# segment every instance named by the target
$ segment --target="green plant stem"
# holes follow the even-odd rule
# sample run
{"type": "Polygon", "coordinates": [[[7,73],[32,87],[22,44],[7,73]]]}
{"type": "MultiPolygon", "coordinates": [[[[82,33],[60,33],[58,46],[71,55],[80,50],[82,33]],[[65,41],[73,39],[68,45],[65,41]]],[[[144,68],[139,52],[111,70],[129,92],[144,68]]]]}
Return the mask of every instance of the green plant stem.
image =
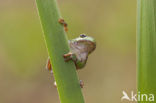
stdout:
{"type": "MultiPolygon", "coordinates": [[[[156,0],[138,0],[138,16],[137,23],[138,21],[137,28],[137,46],[138,64],[137,62],[138,68],[138,92],[139,90],[141,94],[155,94],[156,96],[156,0]]],[[[143,103],[145,103],[144,101],[143,103]]]]}
{"type": "Polygon", "coordinates": [[[61,103],[84,103],[84,101],[81,90],[77,75],[75,66],[73,62],[72,61],[66,62],[64,61],[63,54],[67,53],[69,52],[69,48],[67,38],[64,31],[63,27],[64,26],[59,23],[58,22],[59,18],[61,18],[60,14],[59,13],[57,5],[56,0],[36,0],[37,5],[39,14],[44,33],[44,35],[46,42],[51,62],[54,75],[57,85],[57,87],[61,103]]]}

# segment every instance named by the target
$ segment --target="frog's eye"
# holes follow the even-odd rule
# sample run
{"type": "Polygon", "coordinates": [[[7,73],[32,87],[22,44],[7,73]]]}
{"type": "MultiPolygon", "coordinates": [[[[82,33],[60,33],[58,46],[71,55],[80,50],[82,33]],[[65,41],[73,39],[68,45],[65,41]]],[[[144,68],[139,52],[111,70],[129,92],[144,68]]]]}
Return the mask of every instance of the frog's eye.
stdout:
{"type": "Polygon", "coordinates": [[[84,34],[80,34],[81,39],[82,38],[86,37],[86,35],[84,34]]]}

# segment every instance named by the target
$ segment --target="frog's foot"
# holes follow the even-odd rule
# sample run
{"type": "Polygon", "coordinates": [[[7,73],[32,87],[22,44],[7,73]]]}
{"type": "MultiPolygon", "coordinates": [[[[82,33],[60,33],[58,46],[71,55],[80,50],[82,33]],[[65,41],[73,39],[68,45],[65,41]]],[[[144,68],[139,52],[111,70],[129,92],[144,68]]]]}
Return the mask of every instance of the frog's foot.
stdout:
{"type": "Polygon", "coordinates": [[[68,62],[68,61],[73,59],[72,58],[73,53],[69,52],[69,53],[63,55],[65,61],[68,62]]]}
{"type": "Polygon", "coordinates": [[[80,81],[80,87],[83,88],[84,84],[84,83],[81,79],[80,81]]]}
{"type": "Polygon", "coordinates": [[[53,73],[52,68],[50,61],[50,58],[48,58],[46,66],[46,70],[47,69],[52,73],[53,73]]]}
{"type": "Polygon", "coordinates": [[[65,19],[61,19],[61,18],[57,21],[62,24],[63,24],[65,32],[66,31],[67,32],[68,31],[67,24],[64,20],[65,19]]]}

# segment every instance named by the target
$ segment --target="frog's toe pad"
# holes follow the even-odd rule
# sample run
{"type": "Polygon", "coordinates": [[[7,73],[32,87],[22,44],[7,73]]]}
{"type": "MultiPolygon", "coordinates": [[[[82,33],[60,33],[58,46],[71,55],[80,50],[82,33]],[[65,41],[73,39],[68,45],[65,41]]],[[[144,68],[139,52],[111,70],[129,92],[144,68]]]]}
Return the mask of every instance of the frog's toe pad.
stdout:
{"type": "Polygon", "coordinates": [[[82,80],[80,80],[80,87],[83,88],[84,86],[84,84],[82,80]]]}
{"type": "Polygon", "coordinates": [[[57,87],[56,80],[54,83],[54,87],[57,87]]]}

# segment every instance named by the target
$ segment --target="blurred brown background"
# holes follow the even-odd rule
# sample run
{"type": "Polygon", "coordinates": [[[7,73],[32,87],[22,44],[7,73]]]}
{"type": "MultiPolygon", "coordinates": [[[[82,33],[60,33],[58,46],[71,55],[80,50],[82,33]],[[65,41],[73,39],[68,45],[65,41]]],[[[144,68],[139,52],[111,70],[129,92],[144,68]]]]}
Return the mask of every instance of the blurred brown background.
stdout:
{"type": "MultiPolygon", "coordinates": [[[[59,0],[58,3],[63,17],[69,25],[69,30],[68,35],[69,39],[76,38],[80,33],[85,33],[95,38],[97,42],[97,48],[95,52],[90,55],[88,62],[85,69],[78,71],[79,78],[83,80],[86,86],[82,89],[86,102],[87,103],[121,103],[122,91],[124,90],[130,93],[131,90],[136,91],[136,59],[135,49],[136,39],[136,0],[59,0]]],[[[47,51],[44,40],[40,23],[35,4],[35,0],[0,0],[0,103],[59,103],[59,100],[56,88],[53,87],[54,80],[48,71],[45,70],[45,66],[46,60],[48,56],[47,51]]]]}

